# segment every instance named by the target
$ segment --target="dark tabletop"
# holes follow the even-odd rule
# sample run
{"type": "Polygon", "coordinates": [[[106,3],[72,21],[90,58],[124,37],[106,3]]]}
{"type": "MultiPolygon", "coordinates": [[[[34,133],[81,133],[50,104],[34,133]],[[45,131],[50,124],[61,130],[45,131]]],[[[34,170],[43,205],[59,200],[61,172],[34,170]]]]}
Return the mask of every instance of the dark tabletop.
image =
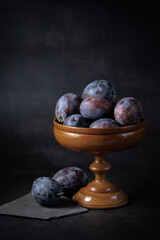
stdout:
{"type": "Polygon", "coordinates": [[[137,147],[121,152],[109,154],[106,158],[112,167],[107,176],[108,180],[119,186],[128,194],[130,201],[125,207],[111,210],[89,210],[89,212],[78,215],[47,221],[29,219],[7,216],[0,216],[0,239],[74,239],[131,239],[140,239],[148,237],[152,239],[159,239],[160,200],[158,196],[159,190],[159,161],[160,157],[159,144],[160,129],[159,124],[160,113],[159,108],[160,98],[159,89],[160,85],[159,58],[159,16],[160,6],[158,1],[113,1],[106,3],[102,1],[16,1],[0,1],[0,137],[0,205],[29,193],[33,182],[39,176],[51,176],[60,169],[69,166],[76,166],[82,168],[92,181],[93,176],[88,167],[93,161],[93,156],[88,153],[79,153],[64,148],[57,143],[53,135],[53,120],[55,104],[60,96],[68,92],[73,92],[81,96],[84,87],[90,82],[97,79],[108,79],[118,92],[118,99],[128,96],[134,96],[142,103],[146,120],[146,135],[144,139],[137,147]]]}

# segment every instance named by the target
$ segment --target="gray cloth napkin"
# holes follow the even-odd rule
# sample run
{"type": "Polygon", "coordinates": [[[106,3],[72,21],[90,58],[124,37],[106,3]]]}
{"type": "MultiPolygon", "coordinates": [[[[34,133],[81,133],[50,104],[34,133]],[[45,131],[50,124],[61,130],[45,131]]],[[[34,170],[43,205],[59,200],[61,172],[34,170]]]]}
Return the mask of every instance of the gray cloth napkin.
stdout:
{"type": "Polygon", "coordinates": [[[88,209],[81,207],[74,203],[72,199],[67,198],[63,197],[61,199],[55,206],[56,207],[44,207],[39,205],[32,197],[30,193],[29,194],[10,202],[0,206],[0,214],[7,215],[19,216],[24,217],[41,219],[45,219],[45,220],[53,218],[58,218],[63,216],[67,216],[75,214],[77,214],[88,211],[88,209]]]}

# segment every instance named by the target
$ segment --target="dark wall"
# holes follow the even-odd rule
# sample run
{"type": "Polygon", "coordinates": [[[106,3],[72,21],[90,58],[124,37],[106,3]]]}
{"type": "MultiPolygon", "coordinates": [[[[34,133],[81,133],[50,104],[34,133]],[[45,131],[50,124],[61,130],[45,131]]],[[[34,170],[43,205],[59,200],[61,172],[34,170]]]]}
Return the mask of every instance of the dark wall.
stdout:
{"type": "MultiPolygon", "coordinates": [[[[158,167],[158,144],[156,140],[160,133],[159,124],[159,75],[159,1],[110,1],[106,4],[102,1],[48,1],[0,1],[0,122],[1,168],[3,179],[3,186],[9,184],[10,179],[15,182],[13,194],[16,196],[29,190],[32,180],[41,175],[50,175],[58,169],[69,165],[83,167],[86,171],[93,158],[88,154],[72,152],[62,147],[55,141],[52,131],[55,104],[60,96],[67,92],[73,92],[80,95],[87,84],[96,79],[106,79],[110,81],[118,92],[118,99],[127,96],[135,97],[142,103],[147,123],[147,133],[143,142],[137,148],[118,154],[111,154],[109,159],[114,160],[113,165],[118,178],[112,177],[113,181],[127,182],[120,174],[133,170],[133,179],[139,171],[139,182],[144,168],[150,169],[156,181],[158,177],[155,168],[152,172],[152,164],[158,167]],[[25,188],[18,187],[19,178],[24,184],[25,188]]],[[[144,184],[152,178],[144,174],[144,184]]],[[[133,187],[132,181],[130,178],[130,183],[133,187]]],[[[4,196],[6,192],[3,190],[4,196]]]]}

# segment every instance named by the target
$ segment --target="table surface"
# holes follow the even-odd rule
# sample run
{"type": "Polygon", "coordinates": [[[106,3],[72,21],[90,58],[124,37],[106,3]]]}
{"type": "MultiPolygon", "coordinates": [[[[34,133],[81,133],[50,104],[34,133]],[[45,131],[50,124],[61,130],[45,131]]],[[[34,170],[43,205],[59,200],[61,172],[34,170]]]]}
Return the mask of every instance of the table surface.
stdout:
{"type": "MultiPolygon", "coordinates": [[[[108,174],[108,180],[122,188],[128,195],[130,199],[128,204],[124,207],[110,210],[89,210],[89,212],[81,214],[48,221],[38,220],[8,216],[0,216],[0,233],[1,239],[29,239],[53,239],[55,236],[62,240],[67,235],[71,239],[97,239],[106,236],[110,239],[138,239],[148,236],[155,240],[159,232],[159,221],[160,213],[159,209],[158,184],[159,173],[157,164],[150,166],[150,160],[147,156],[151,153],[148,149],[148,144],[150,144],[149,137],[146,136],[143,142],[135,148],[123,152],[110,154],[107,159],[113,167],[108,174]]],[[[93,156],[87,153],[79,153],[64,149],[55,142],[55,145],[46,148],[41,148],[41,150],[36,152],[25,152],[11,157],[16,163],[15,167],[13,162],[10,170],[2,168],[8,174],[1,173],[1,180],[5,186],[2,185],[1,192],[0,205],[24,195],[29,192],[34,179],[40,176],[51,176],[58,170],[66,166],[78,166],[85,170],[91,180],[94,178],[86,166],[93,161],[93,156]],[[56,155],[61,159],[66,155],[66,164],[61,163],[56,169],[56,155]]],[[[8,167],[6,162],[6,168],[8,167]]]]}

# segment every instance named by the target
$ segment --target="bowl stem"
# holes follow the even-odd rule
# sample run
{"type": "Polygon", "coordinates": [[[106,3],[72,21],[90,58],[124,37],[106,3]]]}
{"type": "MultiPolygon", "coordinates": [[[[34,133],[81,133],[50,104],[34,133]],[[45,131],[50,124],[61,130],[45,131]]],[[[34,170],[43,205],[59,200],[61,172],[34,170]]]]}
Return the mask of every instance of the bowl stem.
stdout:
{"type": "Polygon", "coordinates": [[[126,194],[119,188],[115,186],[106,179],[106,173],[111,169],[111,165],[105,160],[105,154],[100,154],[95,153],[95,159],[93,163],[89,166],[90,170],[95,174],[95,179],[91,182],[85,187],[81,188],[73,197],[73,200],[79,205],[87,208],[96,209],[112,208],[119,207],[124,205],[128,202],[128,198],[126,194]]]}
{"type": "Polygon", "coordinates": [[[89,166],[90,170],[95,174],[95,179],[87,185],[87,189],[90,191],[96,192],[99,193],[103,193],[107,192],[111,190],[111,185],[113,186],[112,184],[107,181],[106,177],[106,173],[111,169],[111,165],[107,162],[105,158],[105,154],[95,154],[95,159],[93,163],[89,166]]]}

